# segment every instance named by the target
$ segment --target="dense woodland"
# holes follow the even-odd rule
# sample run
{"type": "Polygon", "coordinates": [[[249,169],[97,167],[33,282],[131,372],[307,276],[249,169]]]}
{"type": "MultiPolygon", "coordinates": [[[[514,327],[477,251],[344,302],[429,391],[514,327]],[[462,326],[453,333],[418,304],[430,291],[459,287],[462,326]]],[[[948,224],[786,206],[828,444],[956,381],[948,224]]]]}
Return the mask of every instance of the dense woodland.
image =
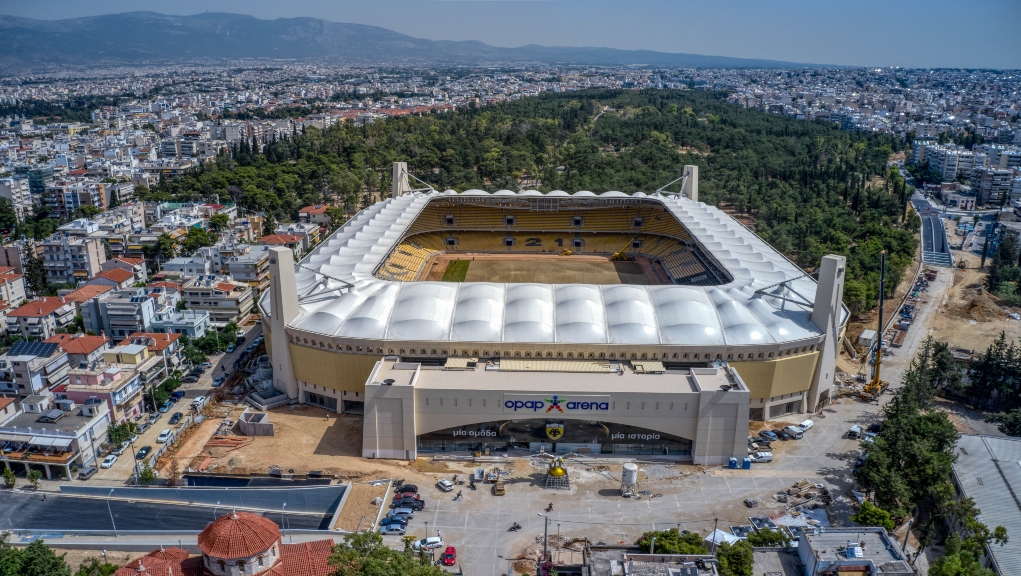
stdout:
{"type": "Polygon", "coordinates": [[[408,161],[411,172],[438,188],[518,189],[522,185],[543,190],[652,191],[679,176],[685,163],[700,166],[700,199],[750,217],[760,235],[805,268],[814,268],[825,253],[839,253],[849,257],[845,299],[855,313],[871,307],[878,297],[879,251],[888,251],[890,271],[897,277],[906,268],[915,249],[917,222],[906,217],[907,189],[873,179],[885,175],[888,157],[899,144],[889,137],[841,131],[831,124],[803,121],[741,108],[727,103],[724,94],[689,91],[592,91],[529,98],[494,106],[396,119],[360,126],[344,123],[322,131],[312,128],[256,149],[254,143],[242,142],[225,155],[184,177],[161,185],[143,194],[146,199],[199,199],[232,197],[246,210],[271,213],[277,220],[295,217],[300,206],[339,201],[351,212],[371,201],[370,193],[387,190],[392,161],[408,161]]]}

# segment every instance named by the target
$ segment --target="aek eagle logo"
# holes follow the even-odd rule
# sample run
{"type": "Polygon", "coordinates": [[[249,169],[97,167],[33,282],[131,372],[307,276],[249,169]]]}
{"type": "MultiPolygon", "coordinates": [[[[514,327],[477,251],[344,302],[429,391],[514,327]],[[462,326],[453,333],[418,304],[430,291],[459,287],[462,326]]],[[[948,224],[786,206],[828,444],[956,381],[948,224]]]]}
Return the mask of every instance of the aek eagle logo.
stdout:
{"type": "Polygon", "coordinates": [[[550,406],[546,410],[547,414],[548,413],[555,409],[562,413],[564,412],[563,408],[559,404],[565,400],[555,395],[551,398],[546,398],[545,401],[550,403],[550,406]]]}

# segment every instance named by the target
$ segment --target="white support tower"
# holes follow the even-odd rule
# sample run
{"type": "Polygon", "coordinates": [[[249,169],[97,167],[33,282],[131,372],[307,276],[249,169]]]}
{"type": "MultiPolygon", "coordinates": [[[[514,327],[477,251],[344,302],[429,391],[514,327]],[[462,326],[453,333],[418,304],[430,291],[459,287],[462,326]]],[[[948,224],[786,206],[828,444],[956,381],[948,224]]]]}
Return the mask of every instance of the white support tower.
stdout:
{"type": "Polygon", "coordinates": [[[842,295],[845,277],[846,258],[842,256],[828,255],[823,257],[819,269],[817,286],[811,320],[825,335],[815,373],[806,397],[806,410],[811,413],[818,409],[820,400],[828,396],[834,381],[839,344],[842,308],[842,295]]]}
{"type": "Polygon", "coordinates": [[[412,191],[409,180],[406,162],[395,162],[393,165],[392,188],[391,194],[393,198],[397,198],[412,191]]]}
{"type": "Polygon", "coordinates": [[[681,193],[692,201],[698,201],[698,165],[685,165],[683,174],[684,176],[681,193]]]}
{"type": "Polygon", "coordinates": [[[290,400],[299,400],[298,388],[293,369],[287,334],[287,324],[297,316],[299,311],[294,255],[291,249],[284,247],[269,247],[269,264],[271,284],[270,291],[270,324],[271,331],[268,350],[272,362],[274,387],[281,392],[285,393],[290,400]]]}

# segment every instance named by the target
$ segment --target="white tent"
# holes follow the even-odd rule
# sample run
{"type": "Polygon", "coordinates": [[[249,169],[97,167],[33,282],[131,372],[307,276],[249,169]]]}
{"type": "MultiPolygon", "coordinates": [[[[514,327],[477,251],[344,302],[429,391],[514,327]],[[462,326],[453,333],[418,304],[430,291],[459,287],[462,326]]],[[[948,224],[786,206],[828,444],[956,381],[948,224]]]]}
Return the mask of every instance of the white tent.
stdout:
{"type": "Polygon", "coordinates": [[[718,529],[704,539],[705,541],[710,543],[721,544],[725,542],[729,544],[734,544],[742,539],[730,533],[718,529]]]}

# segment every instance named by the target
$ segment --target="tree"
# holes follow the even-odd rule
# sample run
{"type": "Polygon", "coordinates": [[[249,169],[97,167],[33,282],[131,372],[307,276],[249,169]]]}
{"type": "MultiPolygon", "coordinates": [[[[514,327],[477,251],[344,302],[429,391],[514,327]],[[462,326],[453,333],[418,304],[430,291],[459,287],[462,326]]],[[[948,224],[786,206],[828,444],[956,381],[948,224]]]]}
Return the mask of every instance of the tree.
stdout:
{"type": "Polygon", "coordinates": [[[170,462],[166,482],[166,487],[176,487],[180,482],[180,468],[179,463],[176,457],[173,457],[170,462]]]}
{"type": "Polygon", "coordinates": [[[15,231],[18,225],[18,220],[16,212],[10,200],[0,196],[0,230],[6,233],[10,233],[15,231]]]}
{"type": "Polygon", "coordinates": [[[977,559],[976,555],[969,551],[964,549],[960,535],[954,534],[947,539],[943,556],[936,560],[930,567],[928,572],[928,576],[995,576],[996,572],[983,568],[977,559]]]}
{"type": "Polygon", "coordinates": [[[42,472],[38,470],[33,470],[28,471],[27,478],[32,488],[37,490],[39,487],[39,482],[42,477],[42,472]]]}
{"type": "Polygon", "coordinates": [[[79,569],[74,574],[74,576],[110,576],[118,569],[118,565],[102,562],[98,557],[90,557],[80,565],[79,569]]]}
{"type": "Polygon", "coordinates": [[[20,576],[71,576],[71,570],[64,559],[66,555],[57,556],[42,540],[35,540],[22,551],[21,570],[20,576]]]}
{"type": "Polygon", "coordinates": [[[767,528],[750,533],[747,539],[748,543],[755,547],[790,547],[792,540],[788,534],[779,530],[773,530],[767,528]]]}
{"type": "Polygon", "coordinates": [[[1021,437],[1021,409],[1015,409],[1009,412],[993,415],[987,418],[987,421],[997,423],[998,430],[1006,435],[1014,437],[1021,437]]]}
{"type": "Polygon", "coordinates": [[[725,542],[720,544],[716,552],[720,576],[752,576],[753,554],[752,545],[747,541],[739,541],[732,545],[725,542]]]}
{"type": "Polygon", "coordinates": [[[29,251],[24,265],[25,275],[25,279],[30,290],[36,294],[41,294],[45,292],[47,288],[46,274],[43,261],[33,251],[29,251]]]}
{"type": "Polygon", "coordinates": [[[75,211],[75,216],[81,218],[92,218],[102,213],[103,211],[95,206],[89,205],[82,205],[79,209],[75,211]]]}
{"type": "Polygon", "coordinates": [[[15,473],[9,468],[4,468],[3,475],[5,487],[9,489],[13,489],[16,488],[17,479],[15,473]]]}
{"type": "Polygon", "coordinates": [[[674,527],[667,530],[645,532],[637,543],[642,552],[649,552],[653,536],[655,540],[655,552],[667,554],[708,554],[709,550],[699,533],[685,531],[683,534],[674,527]]]}
{"type": "Polygon", "coordinates": [[[862,503],[857,513],[852,516],[851,520],[862,526],[869,527],[881,527],[889,531],[894,530],[895,524],[891,518],[890,514],[884,510],[874,505],[869,500],[862,503]]]}
{"type": "Polygon", "coordinates": [[[154,471],[147,461],[140,473],[139,478],[140,483],[147,485],[152,483],[156,480],[156,475],[154,471]]]}
{"type": "Polygon", "coordinates": [[[110,442],[114,444],[119,444],[129,440],[134,434],[137,427],[134,422],[127,421],[122,424],[109,426],[108,431],[108,437],[110,442]]]}
{"type": "Polygon", "coordinates": [[[202,247],[210,246],[216,243],[218,237],[216,233],[207,231],[198,227],[189,228],[181,245],[182,249],[186,254],[190,254],[202,247]]]}
{"type": "Polygon", "coordinates": [[[381,535],[373,531],[345,535],[343,542],[334,546],[328,563],[336,569],[335,576],[443,576],[447,573],[440,567],[421,560],[408,551],[394,550],[384,545],[381,535]]]}
{"type": "Polygon", "coordinates": [[[174,240],[168,233],[163,233],[158,236],[155,244],[148,245],[144,245],[142,250],[146,258],[154,262],[158,260],[163,261],[171,259],[176,256],[176,248],[174,240]]]}
{"type": "Polygon", "coordinates": [[[210,219],[210,228],[218,234],[225,230],[229,226],[230,222],[229,216],[226,214],[214,214],[210,219]]]}
{"type": "Polygon", "coordinates": [[[333,231],[342,226],[346,219],[346,212],[342,206],[331,206],[326,209],[325,213],[330,222],[330,227],[333,231]]]}

